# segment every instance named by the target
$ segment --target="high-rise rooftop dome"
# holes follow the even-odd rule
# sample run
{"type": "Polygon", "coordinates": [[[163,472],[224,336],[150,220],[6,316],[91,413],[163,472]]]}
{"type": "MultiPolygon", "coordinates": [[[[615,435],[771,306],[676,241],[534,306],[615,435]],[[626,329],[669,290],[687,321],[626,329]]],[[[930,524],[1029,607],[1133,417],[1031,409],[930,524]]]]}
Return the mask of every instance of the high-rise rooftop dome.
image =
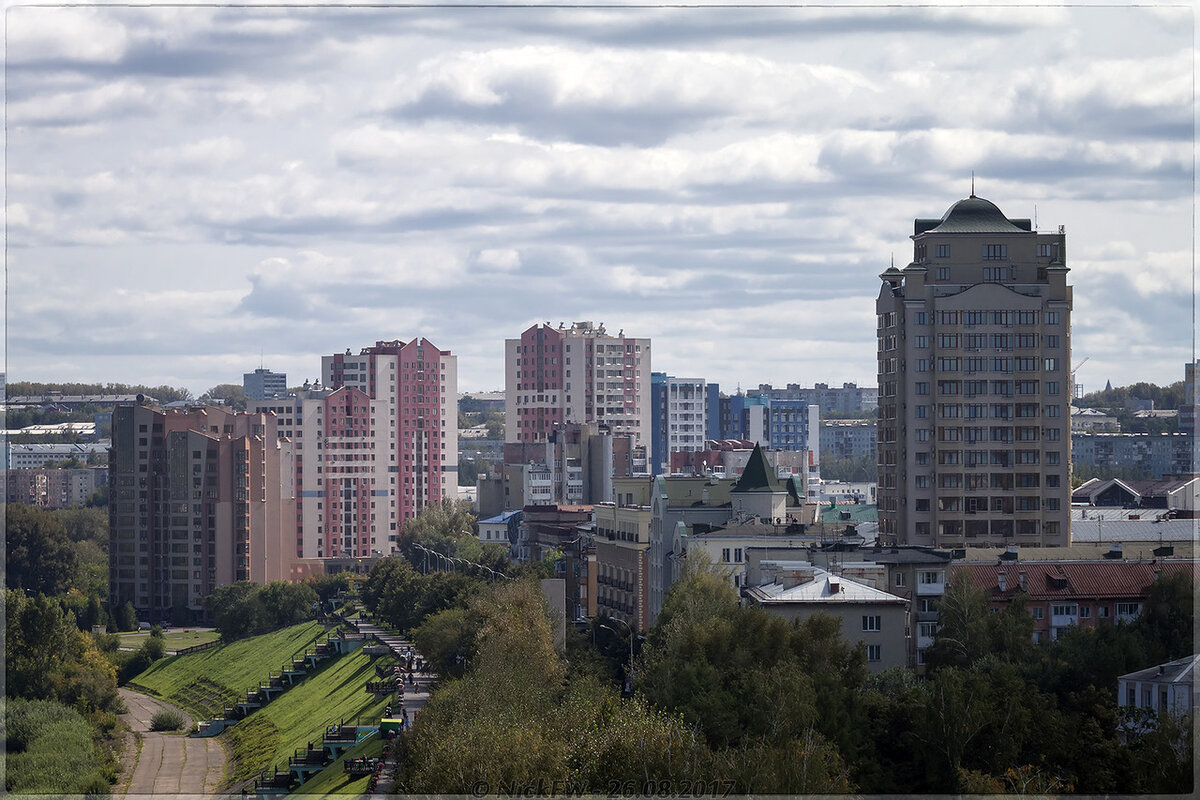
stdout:
{"type": "Polygon", "coordinates": [[[918,233],[1017,233],[1030,231],[1030,227],[1027,220],[1009,220],[993,202],[973,195],[957,202],[950,207],[940,220],[918,220],[918,233]]]}

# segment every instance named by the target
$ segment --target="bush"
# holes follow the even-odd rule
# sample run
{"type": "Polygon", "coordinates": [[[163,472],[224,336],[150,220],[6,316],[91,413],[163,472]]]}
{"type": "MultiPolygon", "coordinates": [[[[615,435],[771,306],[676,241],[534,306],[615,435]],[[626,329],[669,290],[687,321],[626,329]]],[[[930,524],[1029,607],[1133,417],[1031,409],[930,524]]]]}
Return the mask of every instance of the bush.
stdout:
{"type": "Polygon", "coordinates": [[[181,730],[184,726],[185,722],[183,716],[180,712],[171,710],[163,710],[154,714],[151,720],[151,731],[168,731],[181,730]]]}

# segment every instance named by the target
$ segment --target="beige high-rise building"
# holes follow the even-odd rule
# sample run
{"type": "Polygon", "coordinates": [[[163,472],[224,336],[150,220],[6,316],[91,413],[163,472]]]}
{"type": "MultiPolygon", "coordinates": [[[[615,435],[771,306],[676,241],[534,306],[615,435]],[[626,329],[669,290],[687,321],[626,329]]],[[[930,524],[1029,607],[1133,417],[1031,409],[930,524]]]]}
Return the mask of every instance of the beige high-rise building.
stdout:
{"type": "Polygon", "coordinates": [[[877,423],[880,537],[883,543],[947,547],[1017,545],[1057,546],[1070,544],[1070,317],[1073,290],[1066,284],[1065,232],[1037,233],[1028,219],[1008,219],[995,204],[973,195],[952,205],[941,219],[915,219],[913,261],[902,270],[893,266],[880,275],[883,285],[877,301],[879,408],[877,423]]]}

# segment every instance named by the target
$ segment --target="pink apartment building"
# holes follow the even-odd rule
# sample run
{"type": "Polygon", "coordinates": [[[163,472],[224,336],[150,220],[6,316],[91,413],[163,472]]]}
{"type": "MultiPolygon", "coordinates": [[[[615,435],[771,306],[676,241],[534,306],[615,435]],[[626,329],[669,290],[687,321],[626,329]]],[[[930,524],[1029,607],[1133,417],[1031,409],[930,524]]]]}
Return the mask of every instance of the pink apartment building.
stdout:
{"type": "Polygon", "coordinates": [[[322,357],[322,386],[307,386],[295,396],[252,402],[254,409],[274,411],[280,418],[280,433],[296,441],[298,493],[296,527],[296,554],[301,557],[364,556],[396,550],[404,523],[424,507],[455,496],[457,481],[457,357],[420,338],[409,341],[381,341],[354,354],[350,352],[322,357]]]}
{"type": "Polygon", "coordinates": [[[519,339],[506,339],[506,439],[510,442],[544,442],[557,423],[594,421],[607,426],[614,435],[629,434],[633,439],[633,446],[648,445],[650,440],[650,339],[625,337],[622,329],[616,336],[609,335],[603,325],[596,326],[589,322],[574,322],[570,328],[564,326],[534,325],[522,333],[519,339]]]}

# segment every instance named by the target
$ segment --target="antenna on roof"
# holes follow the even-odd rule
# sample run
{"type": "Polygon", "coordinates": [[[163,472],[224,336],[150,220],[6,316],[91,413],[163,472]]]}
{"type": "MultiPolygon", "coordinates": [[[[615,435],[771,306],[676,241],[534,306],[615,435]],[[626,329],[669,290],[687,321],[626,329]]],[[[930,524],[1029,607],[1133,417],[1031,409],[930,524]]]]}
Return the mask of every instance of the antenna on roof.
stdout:
{"type": "Polygon", "coordinates": [[[1035,203],[1034,210],[1034,222],[1033,226],[1035,231],[1036,231],[1038,227],[1037,220],[1037,206],[1035,203]]]}
{"type": "Polygon", "coordinates": [[[972,169],[971,178],[971,193],[970,197],[973,198],[975,197],[975,179],[974,172],[972,169]]]}

